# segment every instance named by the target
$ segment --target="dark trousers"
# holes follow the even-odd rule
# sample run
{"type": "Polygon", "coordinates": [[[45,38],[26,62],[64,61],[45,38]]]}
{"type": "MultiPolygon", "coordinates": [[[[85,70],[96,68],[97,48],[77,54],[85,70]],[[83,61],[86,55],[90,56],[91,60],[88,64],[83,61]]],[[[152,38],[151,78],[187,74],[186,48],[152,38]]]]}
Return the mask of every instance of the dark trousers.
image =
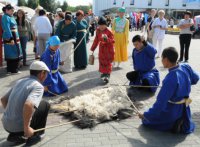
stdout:
{"type": "Polygon", "coordinates": [[[190,34],[182,34],[179,36],[180,44],[180,59],[178,60],[182,61],[183,59],[184,54],[185,56],[185,60],[186,62],[189,58],[189,49],[192,35],[190,34]]]}
{"type": "MultiPolygon", "coordinates": [[[[30,126],[32,128],[35,130],[42,128],[44,128],[46,125],[47,120],[48,112],[50,108],[50,104],[47,102],[42,100],[40,103],[38,109],[37,107],[33,115],[30,126]]],[[[24,132],[18,132],[12,133],[14,132],[8,132],[13,135],[23,136],[24,134],[24,132]]],[[[44,132],[45,131],[42,131],[38,132],[38,134],[43,134],[44,132]]]]}
{"type": "MultiPolygon", "coordinates": [[[[127,79],[131,82],[136,82],[134,81],[138,80],[139,76],[139,72],[135,71],[131,71],[133,72],[128,72],[126,75],[127,79]]],[[[150,86],[149,81],[147,79],[143,79],[142,81],[142,85],[140,86],[150,86]]],[[[151,88],[144,88],[140,87],[142,88],[139,87],[138,89],[146,91],[151,92],[151,88]]]]}
{"type": "Polygon", "coordinates": [[[16,73],[18,72],[19,68],[19,59],[6,59],[7,63],[7,72],[16,73]]]}
{"type": "Polygon", "coordinates": [[[20,37],[20,41],[23,55],[23,64],[26,64],[26,60],[27,56],[26,49],[28,38],[29,37],[23,36],[25,37],[20,37]]]}

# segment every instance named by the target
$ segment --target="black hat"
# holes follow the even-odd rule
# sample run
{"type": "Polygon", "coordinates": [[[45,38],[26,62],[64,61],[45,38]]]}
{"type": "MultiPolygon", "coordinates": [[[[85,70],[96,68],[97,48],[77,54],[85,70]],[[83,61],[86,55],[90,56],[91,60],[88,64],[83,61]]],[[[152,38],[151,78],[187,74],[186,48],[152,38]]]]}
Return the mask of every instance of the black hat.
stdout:
{"type": "Polygon", "coordinates": [[[5,12],[6,10],[10,10],[15,8],[10,4],[8,4],[2,8],[2,11],[5,12]]]}
{"type": "Polygon", "coordinates": [[[72,16],[70,14],[66,14],[65,16],[65,20],[72,20],[72,16]]]}
{"type": "Polygon", "coordinates": [[[100,17],[98,23],[98,25],[107,25],[107,21],[106,21],[105,17],[100,17]]]}
{"type": "Polygon", "coordinates": [[[191,18],[192,14],[190,11],[186,11],[185,13],[184,11],[184,15],[189,15],[191,18]]]}

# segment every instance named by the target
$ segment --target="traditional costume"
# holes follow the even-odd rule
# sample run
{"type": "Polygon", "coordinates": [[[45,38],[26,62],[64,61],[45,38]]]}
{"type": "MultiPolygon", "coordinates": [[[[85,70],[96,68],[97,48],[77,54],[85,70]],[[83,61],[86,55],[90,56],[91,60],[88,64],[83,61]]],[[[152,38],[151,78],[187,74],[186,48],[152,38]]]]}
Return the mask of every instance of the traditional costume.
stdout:
{"type": "MultiPolygon", "coordinates": [[[[128,47],[129,31],[129,20],[124,17],[122,18],[119,17],[115,19],[112,26],[112,30],[114,34],[115,46],[114,45],[115,49],[115,54],[114,61],[120,63],[120,62],[124,62],[128,60],[128,53],[127,49],[128,47]]],[[[119,12],[125,13],[125,8],[121,8],[120,7],[119,12]]]]}
{"type": "MultiPolygon", "coordinates": [[[[59,24],[56,30],[56,32],[55,34],[60,38],[61,42],[64,42],[60,46],[61,57],[62,61],[65,61],[65,64],[60,66],[60,71],[65,73],[70,72],[72,72],[72,52],[74,45],[73,43],[75,42],[77,32],[76,31],[76,24],[75,26],[74,22],[70,22],[72,23],[68,25],[65,24],[65,20],[62,20],[59,24]]],[[[70,17],[72,16],[67,16],[70,17]]]]}
{"type": "MultiPolygon", "coordinates": [[[[103,31],[101,31],[98,27],[96,31],[96,36],[92,46],[91,49],[91,51],[94,51],[97,47],[99,44],[99,72],[103,73],[102,74],[101,78],[109,78],[112,70],[112,63],[114,59],[114,37],[111,31],[107,28],[103,31]],[[106,34],[107,38],[105,40],[104,37],[106,34]]],[[[103,18],[101,17],[98,23],[100,25],[107,25],[105,18],[103,18]]]]}
{"type": "Polygon", "coordinates": [[[163,85],[157,97],[157,99],[152,108],[151,108],[146,112],[144,114],[145,119],[143,121],[143,125],[147,126],[151,128],[163,131],[175,130],[175,132],[185,133],[187,134],[193,132],[195,128],[195,124],[193,122],[191,118],[191,113],[190,109],[189,104],[192,100],[189,98],[191,90],[191,85],[193,85],[197,83],[199,79],[199,75],[194,71],[192,69],[188,64],[181,64],[171,69],[170,68],[168,74],[163,81],[163,85]]]}
{"type": "Polygon", "coordinates": [[[5,59],[7,62],[7,72],[16,73],[18,72],[19,62],[22,57],[22,53],[19,36],[17,28],[17,24],[14,17],[7,14],[4,14],[2,18],[2,22],[3,35],[4,49],[4,53],[5,59]],[[11,41],[14,41],[15,44],[13,45],[12,46],[11,41]]]}
{"type": "Polygon", "coordinates": [[[86,21],[86,19],[85,21],[84,19],[80,21],[76,20],[74,21],[76,25],[77,30],[77,34],[76,38],[77,38],[75,45],[75,48],[76,48],[79,43],[80,43],[80,44],[76,50],[75,50],[74,55],[74,64],[75,68],[86,68],[87,64],[88,66],[88,62],[87,45],[87,41],[86,37],[87,39],[86,35],[82,41],[80,40],[84,37],[83,36],[87,33],[88,26],[89,27],[86,21]],[[81,44],[80,42],[81,41],[81,44]]]}
{"type": "Polygon", "coordinates": [[[47,65],[50,70],[46,79],[43,83],[43,85],[48,87],[48,91],[43,93],[46,96],[54,96],[58,94],[61,94],[68,91],[68,87],[65,81],[59,71],[58,70],[60,62],[61,64],[60,57],[60,52],[58,48],[56,51],[52,51],[50,48],[50,46],[58,46],[60,43],[60,41],[58,37],[56,36],[54,36],[50,38],[47,44],[46,50],[45,51],[42,55],[41,57],[41,61],[42,61],[47,65]]]}
{"type": "MultiPolygon", "coordinates": [[[[158,86],[160,83],[159,73],[157,69],[155,67],[155,56],[157,52],[155,48],[152,45],[148,44],[141,50],[134,49],[132,54],[133,62],[134,69],[135,71],[127,73],[127,77],[130,81],[130,85],[135,85],[152,86],[158,86]]],[[[158,87],[154,87],[150,88],[144,88],[149,90],[152,92],[156,92],[157,88],[158,87]]]]}

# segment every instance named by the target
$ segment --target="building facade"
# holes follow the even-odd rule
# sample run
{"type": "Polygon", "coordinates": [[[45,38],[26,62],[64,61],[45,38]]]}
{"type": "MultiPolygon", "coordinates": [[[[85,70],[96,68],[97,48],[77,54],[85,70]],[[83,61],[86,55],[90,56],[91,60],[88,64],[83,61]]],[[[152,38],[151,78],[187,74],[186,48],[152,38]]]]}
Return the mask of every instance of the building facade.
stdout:
{"type": "Polygon", "coordinates": [[[127,13],[131,12],[135,10],[139,10],[150,9],[154,8],[155,9],[164,9],[169,11],[174,10],[180,11],[191,10],[199,10],[200,8],[200,0],[93,0],[93,11],[95,14],[95,15],[99,16],[103,14],[107,11],[109,12],[110,10],[115,9],[122,6],[126,7],[127,11],[127,13]]]}

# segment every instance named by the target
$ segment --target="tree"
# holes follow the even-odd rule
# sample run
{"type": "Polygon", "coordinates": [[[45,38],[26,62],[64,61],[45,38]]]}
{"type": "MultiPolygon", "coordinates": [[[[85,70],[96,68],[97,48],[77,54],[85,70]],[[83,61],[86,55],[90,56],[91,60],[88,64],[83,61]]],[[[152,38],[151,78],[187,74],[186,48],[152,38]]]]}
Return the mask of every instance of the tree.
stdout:
{"type": "Polygon", "coordinates": [[[66,11],[68,7],[68,3],[65,1],[64,1],[62,6],[61,7],[63,11],[66,11]]]}
{"type": "Polygon", "coordinates": [[[75,8],[76,11],[80,10],[84,11],[84,13],[88,12],[91,8],[90,6],[80,6],[82,5],[78,6],[75,8]]]}
{"type": "Polygon", "coordinates": [[[33,9],[35,9],[38,5],[38,1],[36,0],[28,0],[27,2],[27,6],[33,9]]]}
{"type": "Polygon", "coordinates": [[[57,6],[55,0],[39,0],[39,3],[43,8],[49,12],[54,12],[56,10],[57,6]]]}
{"type": "Polygon", "coordinates": [[[18,1],[17,5],[20,6],[26,6],[27,5],[26,0],[18,0],[18,1]]]}

